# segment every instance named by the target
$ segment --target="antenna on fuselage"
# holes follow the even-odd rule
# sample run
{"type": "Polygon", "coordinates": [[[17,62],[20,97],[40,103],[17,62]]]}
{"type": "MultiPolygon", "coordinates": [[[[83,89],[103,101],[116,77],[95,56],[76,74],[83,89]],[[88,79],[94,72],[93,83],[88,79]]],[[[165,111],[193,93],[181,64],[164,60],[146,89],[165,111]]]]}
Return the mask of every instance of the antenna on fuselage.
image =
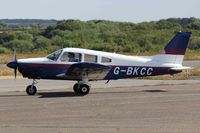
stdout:
{"type": "Polygon", "coordinates": [[[116,54],[117,52],[117,50],[116,50],[112,53],[116,54]]]}
{"type": "Polygon", "coordinates": [[[139,49],[136,55],[137,56],[138,56],[140,52],[139,49]]]}

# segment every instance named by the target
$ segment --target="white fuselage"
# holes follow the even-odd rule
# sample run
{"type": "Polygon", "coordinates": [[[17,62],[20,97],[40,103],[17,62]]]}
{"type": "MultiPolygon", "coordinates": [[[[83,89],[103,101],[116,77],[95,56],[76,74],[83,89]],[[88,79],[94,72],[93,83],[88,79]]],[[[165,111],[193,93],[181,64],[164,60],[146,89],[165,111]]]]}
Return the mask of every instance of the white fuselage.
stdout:
{"type": "Polygon", "coordinates": [[[18,62],[21,63],[35,63],[54,64],[73,64],[77,62],[64,62],[59,59],[61,58],[63,53],[66,52],[80,53],[82,55],[81,58],[81,62],[85,62],[84,58],[85,54],[94,55],[98,56],[97,57],[97,63],[105,65],[114,66],[143,66],[162,67],[180,67],[182,66],[181,62],[182,58],[183,60],[183,55],[171,55],[166,55],[162,54],[154,56],[130,56],[113,53],[99,51],[93,50],[84,49],[78,48],[64,48],[58,59],[55,61],[53,61],[45,57],[43,58],[37,58],[19,59],[18,62]],[[110,58],[112,61],[107,63],[103,63],[101,59],[102,59],[102,57],[110,58]],[[176,56],[176,60],[173,64],[172,61],[172,59],[173,61],[175,57],[176,56]],[[180,60],[181,61],[177,61],[178,60],[180,60]]]}

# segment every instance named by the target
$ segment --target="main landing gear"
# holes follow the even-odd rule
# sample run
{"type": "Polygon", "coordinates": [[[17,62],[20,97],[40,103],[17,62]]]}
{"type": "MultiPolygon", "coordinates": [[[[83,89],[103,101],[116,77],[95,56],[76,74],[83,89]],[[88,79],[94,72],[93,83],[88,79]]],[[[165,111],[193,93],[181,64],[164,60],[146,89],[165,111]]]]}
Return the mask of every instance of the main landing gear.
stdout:
{"type": "Polygon", "coordinates": [[[36,89],[35,84],[39,83],[34,79],[33,78],[33,83],[31,85],[27,86],[26,91],[27,94],[30,95],[35,95],[37,92],[37,87],[36,89]]]}
{"type": "MultiPolygon", "coordinates": [[[[76,83],[73,87],[73,89],[76,94],[83,95],[87,95],[90,91],[90,83],[89,85],[88,80],[84,80],[82,81],[78,81],[78,83],[76,83]]],[[[33,78],[33,83],[31,85],[27,86],[26,91],[27,94],[30,95],[35,95],[37,92],[37,87],[36,89],[35,84],[39,83],[34,79],[33,78]]]]}
{"type": "Polygon", "coordinates": [[[88,82],[87,84],[82,82],[79,82],[77,83],[73,86],[73,89],[76,94],[87,95],[88,94],[90,90],[90,86],[88,82]]]}

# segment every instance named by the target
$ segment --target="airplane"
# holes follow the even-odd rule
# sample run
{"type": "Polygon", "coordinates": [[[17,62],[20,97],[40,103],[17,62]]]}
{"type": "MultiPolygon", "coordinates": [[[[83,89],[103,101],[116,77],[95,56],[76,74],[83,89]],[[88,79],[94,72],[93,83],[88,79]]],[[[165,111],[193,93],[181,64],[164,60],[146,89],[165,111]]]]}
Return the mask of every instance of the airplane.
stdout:
{"type": "Polygon", "coordinates": [[[73,86],[74,93],[82,95],[86,95],[90,92],[91,85],[88,81],[107,80],[108,83],[111,79],[112,80],[150,76],[163,75],[168,74],[173,75],[181,72],[186,69],[190,69],[190,67],[181,66],[182,64],[189,40],[192,33],[190,32],[177,32],[175,36],[172,39],[165,47],[161,53],[153,56],[131,56],[99,51],[92,50],[79,48],[64,48],[52,53],[45,57],[41,58],[16,59],[16,52],[14,55],[14,60],[8,63],[7,66],[14,69],[15,78],[16,78],[17,70],[21,73],[24,78],[34,79],[31,85],[27,86],[26,91],[27,95],[35,95],[37,92],[37,88],[34,86],[39,82],[35,81],[40,79],[61,80],[74,80],[78,82],[73,86]]]}

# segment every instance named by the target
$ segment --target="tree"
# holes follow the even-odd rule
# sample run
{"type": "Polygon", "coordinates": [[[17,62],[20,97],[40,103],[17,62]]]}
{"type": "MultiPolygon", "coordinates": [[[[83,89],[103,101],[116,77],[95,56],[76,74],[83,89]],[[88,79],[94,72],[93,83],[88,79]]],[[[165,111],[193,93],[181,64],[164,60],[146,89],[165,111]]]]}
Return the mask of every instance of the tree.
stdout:
{"type": "Polygon", "coordinates": [[[44,50],[48,47],[51,46],[51,40],[42,36],[37,36],[34,40],[34,49],[37,50],[44,50]]]}
{"type": "Polygon", "coordinates": [[[200,37],[192,37],[189,44],[189,48],[192,50],[200,50],[200,37]]]}
{"type": "Polygon", "coordinates": [[[16,34],[13,32],[4,32],[0,34],[0,43],[8,42],[16,38],[16,34]]]}
{"type": "Polygon", "coordinates": [[[33,37],[32,34],[26,33],[28,32],[16,31],[18,32],[14,32],[15,36],[15,39],[22,40],[32,41],[33,37]]]}
{"type": "Polygon", "coordinates": [[[3,29],[7,27],[8,26],[4,23],[1,23],[0,21],[0,29],[3,29]]]}
{"type": "Polygon", "coordinates": [[[57,29],[64,30],[74,31],[75,30],[80,30],[81,28],[81,23],[84,23],[78,20],[66,20],[64,21],[58,21],[58,22],[56,26],[57,29]]]}
{"type": "Polygon", "coordinates": [[[8,49],[4,47],[1,47],[0,45],[0,54],[3,54],[8,52],[8,49]]]}
{"type": "Polygon", "coordinates": [[[34,46],[31,42],[24,40],[20,40],[14,39],[16,40],[13,40],[5,44],[4,46],[9,49],[13,51],[14,50],[15,50],[20,53],[28,53],[26,52],[30,53],[34,47],[34,46]]]}

